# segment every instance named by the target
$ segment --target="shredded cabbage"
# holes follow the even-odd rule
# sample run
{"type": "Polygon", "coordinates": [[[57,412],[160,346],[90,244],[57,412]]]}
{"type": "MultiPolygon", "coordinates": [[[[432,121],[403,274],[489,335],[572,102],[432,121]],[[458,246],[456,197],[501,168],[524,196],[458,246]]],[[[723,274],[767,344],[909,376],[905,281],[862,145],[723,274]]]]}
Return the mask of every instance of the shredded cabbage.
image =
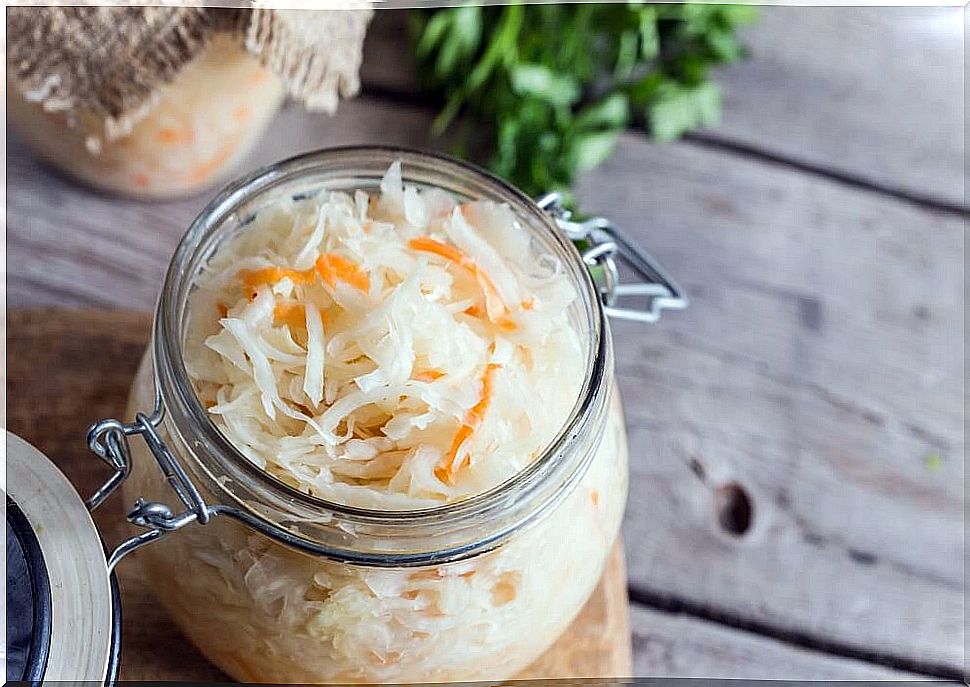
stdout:
{"type": "MultiPolygon", "coordinates": [[[[627,486],[627,457],[622,411],[615,397],[604,433],[593,439],[594,456],[585,475],[573,491],[547,516],[492,551],[464,561],[427,567],[386,569],[354,566],[298,552],[227,518],[215,518],[206,526],[188,527],[139,553],[153,588],[181,629],[211,661],[238,681],[262,683],[337,684],[366,683],[416,684],[509,680],[536,658],[561,634],[596,585],[621,521],[627,486]]],[[[123,485],[126,498],[164,499],[171,491],[142,442],[137,442],[131,475],[123,485]]],[[[349,439],[344,469],[396,472],[394,479],[405,478],[395,465],[402,458],[370,442],[349,439]]],[[[414,452],[414,479],[436,483],[434,469],[440,453],[424,445],[414,452]]],[[[151,367],[143,364],[133,388],[130,409],[142,408],[153,399],[151,367]]],[[[207,502],[219,497],[204,492],[207,502]]]]}
{"type": "MultiPolygon", "coordinates": [[[[214,253],[191,296],[183,357],[199,397],[219,428],[252,463],[308,494],[359,507],[402,511],[459,500],[501,483],[534,460],[564,424],[579,394],[584,366],[581,337],[567,314],[577,295],[557,259],[538,250],[509,207],[489,202],[463,203],[442,190],[405,187],[397,164],[388,169],[379,194],[323,192],[314,197],[274,203],[214,253]]],[[[621,407],[615,395],[602,433],[577,436],[572,451],[592,453],[586,472],[557,505],[494,549],[459,562],[390,569],[352,565],[299,552],[225,517],[182,531],[143,551],[152,585],[178,624],[209,659],[237,680],[264,683],[421,683],[508,679],[537,658],[561,634],[596,585],[619,528],[627,488],[627,454],[621,407]]],[[[164,500],[170,489],[139,441],[124,497],[164,500]]],[[[129,410],[147,407],[153,400],[150,358],[146,356],[132,389],[129,410]]],[[[207,502],[220,499],[202,488],[207,502]]]]}
{"type": "Polygon", "coordinates": [[[399,510],[425,507],[468,497],[504,482],[536,458],[564,424],[578,396],[584,362],[580,337],[566,312],[576,295],[560,265],[543,254],[541,260],[509,207],[488,201],[462,203],[440,189],[420,189],[403,183],[400,163],[392,164],[375,195],[323,191],[312,197],[273,204],[214,253],[191,295],[186,364],[198,394],[221,431],[255,464],[310,495],[361,507],[399,510]]]}

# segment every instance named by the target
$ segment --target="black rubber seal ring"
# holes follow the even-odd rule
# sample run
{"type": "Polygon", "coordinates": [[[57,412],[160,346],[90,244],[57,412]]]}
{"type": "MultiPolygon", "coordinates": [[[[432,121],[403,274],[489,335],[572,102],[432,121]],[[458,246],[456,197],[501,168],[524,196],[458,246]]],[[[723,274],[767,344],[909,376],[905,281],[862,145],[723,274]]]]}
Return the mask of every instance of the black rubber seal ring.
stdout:
{"type": "Polygon", "coordinates": [[[35,685],[40,684],[46,671],[51,639],[52,601],[49,575],[37,537],[27,518],[13,500],[8,496],[6,500],[6,519],[23,551],[33,597],[33,625],[30,645],[24,671],[19,681],[35,685]]]}

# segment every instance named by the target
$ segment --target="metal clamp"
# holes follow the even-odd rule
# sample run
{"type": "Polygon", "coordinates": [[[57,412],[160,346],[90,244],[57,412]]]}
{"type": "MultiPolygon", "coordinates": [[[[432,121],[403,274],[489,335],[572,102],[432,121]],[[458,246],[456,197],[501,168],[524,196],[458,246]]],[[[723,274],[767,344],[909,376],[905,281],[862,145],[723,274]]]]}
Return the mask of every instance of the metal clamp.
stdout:
{"type": "Polygon", "coordinates": [[[139,498],[127,515],[128,521],[147,530],[122,542],[108,556],[107,562],[109,573],[125,555],[192,522],[207,523],[214,512],[205,502],[185,471],[162,440],[157,431],[164,414],[160,398],[156,395],[155,408],[151,414],[137,413],[133,423],[123,423],[115,419],[102,420],[91,427],[88,433],[88,445],[91,450],[114,469],[114,473],[85,503],[90,512],[102,504],[121,484],[129,475],[131,467],[129,436],[141,435],[171,487],[186,508],[176,515],[165,503],[149,502],[139,498]]]}
{"type": "Polygon", "coordinates": [[[580,249],[583,260],[589,268],[600,293],[606,314],[611,317],[649,323],[659,321],[663,309],[681,310],[687,307],[688,299],[682,290],[653,257],[624,236],[620,230],[606,218],[596,217],[580,222],[572,221],[570,212],[562,207],[560,193],[550,192],[536,199],[537,205],[551,215],[563,231],[580,249]],[[616,257],[624,261],[642,281],[627,283],[621,282],[616,257]],[[638,297],[647,299],[644,307],[622,306],[619,301],[638,297]]]}

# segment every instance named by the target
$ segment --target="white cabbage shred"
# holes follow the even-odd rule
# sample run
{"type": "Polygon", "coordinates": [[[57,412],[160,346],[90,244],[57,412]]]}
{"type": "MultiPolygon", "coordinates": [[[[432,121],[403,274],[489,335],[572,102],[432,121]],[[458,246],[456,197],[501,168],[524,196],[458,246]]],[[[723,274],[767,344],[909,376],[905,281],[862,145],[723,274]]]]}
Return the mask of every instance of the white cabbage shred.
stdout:
{"type": "Polygon", "coordinates": [[[254,463],[285,482],[313,496],[360,507],[398,510],[422,508],[464,498],[502,483],[535,459],[563,426],[579,394],[585,359],[579,336],[566,311],[577,295],[557,262],[537,251],[508,206],[486,201],[463,203],[439,189],[420,189],[403,183],[400,162],[390,166],[376,195],[324,191],[303,200],[288,200],[263,209],[250,224],[216,251],[191,296],[186,362],[198,394],[219,428],[254,463]]]}

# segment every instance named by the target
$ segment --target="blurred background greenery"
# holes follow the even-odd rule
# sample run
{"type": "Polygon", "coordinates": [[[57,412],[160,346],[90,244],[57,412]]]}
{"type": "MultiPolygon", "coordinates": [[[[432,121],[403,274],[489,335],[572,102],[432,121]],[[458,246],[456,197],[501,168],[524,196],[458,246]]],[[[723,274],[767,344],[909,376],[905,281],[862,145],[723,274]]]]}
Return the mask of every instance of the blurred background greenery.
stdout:
{"type": "Polygon", "coordinates": [[[424,88],[440,102],[441,109],[433,125],[436,134],[452,130],[455,155],[475,159],[531,195],[556,189],[572,204],[571,188],[577,173],[597,166],[612,154],[618,135],[629,126],[645,126],[656,140],[670,141],[698,126],[716,123],[720,115],[721,91],[712,77],[711,68],[737,61],[746,55],[736,29],[756,18],[754,7],[743,5],[619,3],[612,4],[580,3],[458,7],[416,10],[409,15],[414,48],[424,88]]]}

